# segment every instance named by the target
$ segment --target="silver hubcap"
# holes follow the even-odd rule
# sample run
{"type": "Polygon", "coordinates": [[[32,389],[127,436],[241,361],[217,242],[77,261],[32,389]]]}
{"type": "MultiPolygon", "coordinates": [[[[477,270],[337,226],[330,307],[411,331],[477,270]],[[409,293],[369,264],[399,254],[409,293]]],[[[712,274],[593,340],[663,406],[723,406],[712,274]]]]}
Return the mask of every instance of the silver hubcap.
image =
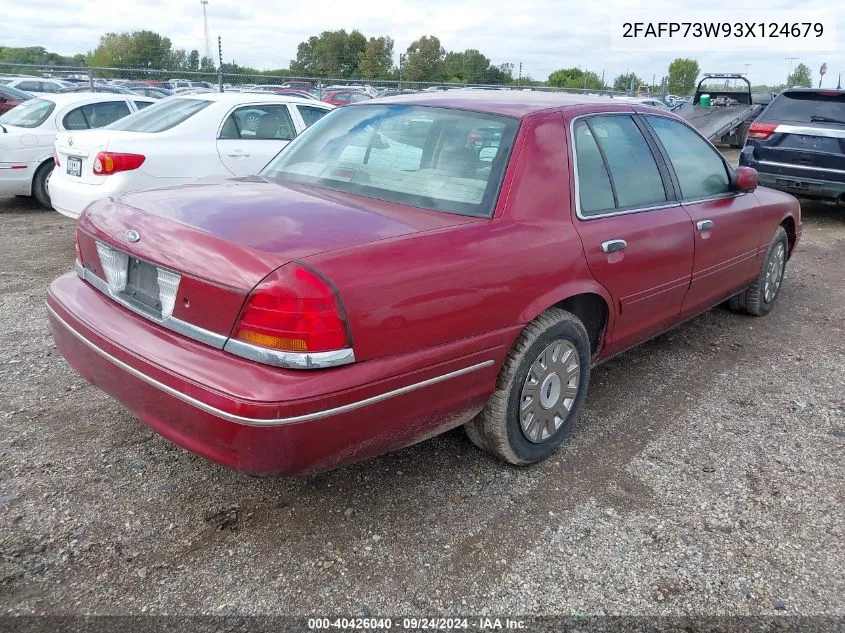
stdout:
{"type": "Polygon", "coordinates": [[[534,443],[541,443],[553,435],[566,420],[578,394],[580,382],[580,363],[576,348],[568,340],[557,340],[548,345],[531,365],[521,391],[519,416],[521,429],[528,440],[534,443]]]}
{"type": "Polygon", "coordinates": [[[778,243],[767,264],[764,291],[764,299],[766,303],[770,303],[777,294],[782,281],[785,265],[785,249],[783,243],[778,243]]]}

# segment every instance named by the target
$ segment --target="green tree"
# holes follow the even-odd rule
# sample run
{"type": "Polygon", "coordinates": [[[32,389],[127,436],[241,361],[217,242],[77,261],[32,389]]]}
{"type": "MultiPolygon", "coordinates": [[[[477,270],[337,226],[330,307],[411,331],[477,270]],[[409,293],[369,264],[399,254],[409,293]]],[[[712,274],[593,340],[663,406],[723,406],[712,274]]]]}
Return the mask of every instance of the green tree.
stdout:
{"type": "Polygon", "coordinates": [[[581,69],[573,67],[574,68],[561,69],[553,72],[548,78],[547,83],[550,86],[574,89],[587,89],[598,90],[604,87],[601,79],[598,74],[592,71],[582,71],[581,69]]]}
{"type": "Polygon", "coordinates": [[[127,33],[107,33],[101,36],[99,46],[89,55],[90,65],[125,68],[139,68],[162,69],[170,67],[172,61],[171,52],[172,45],[170,39],[151,31],[144,30],[127,33]]]}
{"type": "Polygon", "coordinates": [[[209,57],[203,56],[200,62],[200,69],[199,67],[200,72],[213,72],[215,69],[215,67],[213,59],[209,57]]]}
{"type": "Polygon", "coordinates": [[[187,69],[193,71],[198,71],[200,64],[200,58],[199,53],[197,49],[193,49],[188,56],[187,69]]]}
{"type": "Polygon", "coordinates": [[[787,87],[800,87],[811,88],[813,83],[811,69],[803,63],[799,63],[788,76],[786,82],[787,87]]]}
{"type": "Polygon", "coordinates": [[[371,37],[367,41],[364,50],[358,54],[357,72],[362,77],[368,79],[386,78],[390,73],[393,66],[393,48],[394,44],[393,39],[387,36],[377,38],[371,37]]]}
{"type": "Polygon", "coordinates": [[[315,55],[315,48],[319,40],[317,36],[312,36],[307,40],[299,43],[297,49],[297,54],[296,59],[290,61],[290,70],[295,74],[306,76],[318,76],[318,70],[317,59],[315,55]]]}
{"type": "Polygon", "coordinates": [[[625,91],[636,90],[642,82],[640,78],[633,72],[629,72],[618,76],[614,79],[613,90],[618,91],[625,91]]]}
{"type": "Polygon", "coordinates": [[[439,81],[443,80],[443,63],[445,55],[445,51],[436,36],[424,36],[410,44],[406,52],[406,57],[403,69],[403,75],[406,80],[412,82],[439,81]]]}
{"type": "Polygon", "coordinates": [[[668,84],[667,89],[669,93],[677,95],[687,95],[692,93],[695,87],[696,80],[700,71],[699,65],[696,60],[688,58],[677,58],[670,63],[668,70],[668,84]]]}

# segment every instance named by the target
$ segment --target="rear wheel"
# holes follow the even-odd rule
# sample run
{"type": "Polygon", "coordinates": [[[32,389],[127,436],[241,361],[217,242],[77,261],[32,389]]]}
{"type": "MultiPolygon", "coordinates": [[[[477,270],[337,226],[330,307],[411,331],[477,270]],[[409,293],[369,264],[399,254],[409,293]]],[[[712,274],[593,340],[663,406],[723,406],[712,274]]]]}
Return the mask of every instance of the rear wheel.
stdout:
{"type": "Polygon", "coordinates": [[[737,295],[738,307],[746,313],[756,316],[765,316],[772,311],[782,285],[788,253],[788,238],[784,227],[778,227],[768,250],[766,258],[758,275],[752,283],[742,292],[737,295]]]}
{"type": "Polygon", "coordinates": [[[54,161],[48,160],[38,168],[33,179],[32,190],[32,194],[41,205],[48,209],[52,209],[50,198],[47,188],[47,183],[50,175],[54,167],[54,161]]]}
{"type": "Polygon", "coordinates": [[[523,330],[500,371],[496,390],[479,416],[465,426],[467,435],[477,446],[507,462],[520,465],[540,461],[553,452],[561,443],[576,420],[588,387],[591,358],[588,334],[580,320],[569,312],[554,308],[543,313],[523,330]]]}

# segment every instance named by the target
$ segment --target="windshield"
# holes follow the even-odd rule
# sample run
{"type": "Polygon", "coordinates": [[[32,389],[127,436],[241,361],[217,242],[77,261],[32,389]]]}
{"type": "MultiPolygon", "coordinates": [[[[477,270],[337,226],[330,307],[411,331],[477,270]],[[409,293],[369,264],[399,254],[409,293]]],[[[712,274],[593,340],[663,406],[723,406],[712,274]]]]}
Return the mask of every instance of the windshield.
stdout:
{"type": "Polygon", "coordinates": [[[26,101],[8,111],[0,117],[0,123],[6,125],[10,125],[27,128],[35,128],[41,125],[53,111],[55,107],[55,103],[49,100],[33,98],[26,101]]]}
{"type": "Polygon", "coordinates": [[[0,96],[16,99],[24,101],[32,99],[33,95],[27,92],[23,91],[11,86],[3,86],[0,90],[0,96]]]}
{"type": "Polygon", "coordinates": [[[123,118],[103,128],[108,129],[135,132],[157,133],[167,130],[180,124],[210,104],[208,100],[173,98],[175,99],[166,99],[123,118]]]}
{"type": "Polygon", "coordinates": [[[303,183],[433,210],[483,217],[491,217],[508,158],[520,121],[509,117],[450,109],[397,105],[364,105],[337,109],[321,119],[277,156],[261,173],[263,177],[282,183],[303,183]]]}
{"type": "Polygon", "coordinates": [[[784,92],[773,100],[760,118],[761,121],[792,121],[805,123],[816,122],[832,122],[845,121],[845,92],[839,93],[830,90],[826,95],[822,92],[784,92]]]}

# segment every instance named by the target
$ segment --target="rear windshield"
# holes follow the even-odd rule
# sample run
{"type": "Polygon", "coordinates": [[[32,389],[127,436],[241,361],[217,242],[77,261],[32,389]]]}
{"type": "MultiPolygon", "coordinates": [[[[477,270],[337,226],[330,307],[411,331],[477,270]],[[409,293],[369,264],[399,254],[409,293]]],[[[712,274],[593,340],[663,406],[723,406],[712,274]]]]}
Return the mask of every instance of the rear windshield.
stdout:
{"type": "Polygon", "coordinates": [[[33,95],[27,92],[23,91],[11,86],[3,86],[0,90],[0,96],[3,96],[7,98],[11,98],[23,101],[29,100],[33,98],[33,95]]]}
{"type": "Polygon", "coordinates": [[[297,138],[266,167],[261,176],[283,183],[303,183],[433,210],[483,217],[491,217],[508,158],[517,132],[519,121],[509,117],[458,110],[395,104],[391,105],[362,105],[336,109],[311,126],[308,133],[297,138]]]}
{"type": "Polygon", "coordinates": [[[813,92],[784,92],[775,98],[761,116],[761,121],[792,121],[806,123],[816,122],[845,123],[845,93],[836,95],[813,92]]]}
{"type": "Polygon", "coordinates": [[[180,124],[210,104],[208,100],[190,99],[166,99],[158,102],[109,125],[105,129],[119,130],[123,131],[156,133],[170,129],[180,124]]]}
{"type": "Polygon", "coordinates": [[[55,107],[55,103],[51,101],[43,99],[29,99],[0,116],[0,123],[10,125],[27,128],[35,128],[41,125],[53,111],[55,107]]]}

